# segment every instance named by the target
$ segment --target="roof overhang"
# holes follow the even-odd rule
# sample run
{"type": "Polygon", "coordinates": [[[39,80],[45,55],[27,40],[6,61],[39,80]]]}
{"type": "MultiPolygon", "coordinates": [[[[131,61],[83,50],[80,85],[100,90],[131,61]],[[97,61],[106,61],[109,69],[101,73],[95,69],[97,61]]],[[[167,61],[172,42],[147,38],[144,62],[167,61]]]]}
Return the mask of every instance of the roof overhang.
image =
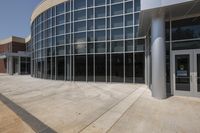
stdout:
{"type": "Polygon", "coordinates": [[[153,14],[157,12],[164,11],[166,20],[170,20],[169,19],[173,20],[178,19],[195,16],[200,16],[200,0],[141,0],[141,7],[140,22],[139,20],[140,25],[139,29],[139,33],[141,36],[145,36],[147,34],[151,27],[151,22],[153,14]]]}

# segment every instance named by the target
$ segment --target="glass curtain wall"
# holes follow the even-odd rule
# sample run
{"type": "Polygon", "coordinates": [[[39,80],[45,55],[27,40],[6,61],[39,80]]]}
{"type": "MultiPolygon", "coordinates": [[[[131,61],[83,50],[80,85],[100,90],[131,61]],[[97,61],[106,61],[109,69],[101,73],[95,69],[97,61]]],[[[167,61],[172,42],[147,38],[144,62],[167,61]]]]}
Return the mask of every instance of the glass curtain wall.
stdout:
{"type": "Polygon", "coordinates": [[[61,80],[101,82],[113,82],[144,83],[145,79],[144,73],[145,67],[144,50],[145,52],[145,39],[138,36],[139,19],[140,9],[140,0],[74,0],[62,3],[51,8],[39,15],[32,23],[32,51],[33,77],[52,79],[61,80]]]}

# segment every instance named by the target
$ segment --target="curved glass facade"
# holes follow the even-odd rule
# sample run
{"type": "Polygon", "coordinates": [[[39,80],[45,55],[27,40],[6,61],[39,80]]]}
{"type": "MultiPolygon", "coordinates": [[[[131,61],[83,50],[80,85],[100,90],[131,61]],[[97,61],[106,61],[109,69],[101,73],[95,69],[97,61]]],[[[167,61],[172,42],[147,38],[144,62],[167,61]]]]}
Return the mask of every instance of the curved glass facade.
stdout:
{"type": "Polygon", "coordinates": [[[31,29],[32,33],[32,76],[35,77],[49,79],[75,81],[86,81],[109,82],[129,82],[144,83],[145,79],[144,73],[145,69],[145,39],[141,37],[138,37],[139,17],[140,9],[140,0],[74,0],[62,3],[51,8],[41,14],[33,21],[31,29]]]}

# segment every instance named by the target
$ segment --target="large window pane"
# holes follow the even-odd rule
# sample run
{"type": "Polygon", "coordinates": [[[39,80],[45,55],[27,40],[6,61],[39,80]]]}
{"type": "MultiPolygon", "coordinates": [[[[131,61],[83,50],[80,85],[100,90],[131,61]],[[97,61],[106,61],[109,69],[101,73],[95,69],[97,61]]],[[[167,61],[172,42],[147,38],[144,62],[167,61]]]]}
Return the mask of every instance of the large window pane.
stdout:
{"type": "Polygon", "coordinates": [[[86,44],[76,44],[74,45],[75,53],[76,54],[81,54],[86,53],[86,44]]]}
{"type": "Polygon", "coordinates": [[[100,81],[105,82],[106,80],[106,76],[105,78],[106,72],[105,68],[106,70],[105,62],[105,55],[95,55],[95,81],[100,81]]]}
{"type": "Polygon", "coordinates": [[[114,54],[110,55],[112,56],[112,82],[123,82],[124,80],[124,71],[123,58],[123,54],[114,54]]]}
{"type": "Polygon", "coordinates": [[[126,2],[125,5],[125,13],[133,13],[133,1],[129,1],[131,2],[126,2]]]}
{"type": "Polygon", "coordinates": [[[103,42],[99,43],[96,43],[95,46],[95,53],[104,53],[105,51],[105,43],[103,42]]]}
{"type": "Polygon", "coordinates": [[[125,18],[125,26],[132,26],[133,24],[133,15],[131,13],[130,15],[126,15],[125,18]]]}
{"type": "Polygon", "coordinates": [[[135,4],[134,2],[134,10],[136,11],[140,11],[140,5],[141,7],[140,2],[140,0],[134,0],[135,4]]]}
{"type": "Polygon", "coordinates": [[[144,68],[145,70],[145,60],[144,53],[135,53],[135,82],[138,83],[144,83],[145,81],[144,68]]]}
{"type": "Polygon", "coordinates": [[[111,36],[112,40],[116,40],[123,39],[123,29],[113,29],[112,32],[111,36]]]}
{"type": "Polygon", "coordinates": [[[86,19],[86,10],[80,10],[82,11],[78,11],[74,12],[74,19],[75,21],[80,20],[86,19]]]}
{"type": "Polygon", "coordinates": [[[60,36],[57,36],[56,39],[56,45],[60,45],[64,44],[64,35],[60,36]]]}
{"type": "Polygon", "coordinates": [[[60,4],[56,6],[56,14],[58,15],[59,14],[64,13],[64,3],[60,4]]]}
{"type": "Polygon", "coordinates": [[[87,80],[90,81],[94,81],[94,60],[93,55],[89,55],[87,56],[88,58],[88,62],[87,60],[88,64],[88,76],[87,80]]]}
{"type": "Polygon", "coordinates": [[[57,35],[64,34],[64,25],[56,27],[56,33],[57,35]]]}
{"type": "Polygon", "coordinates": [[[75,77],[75,81],[86,81],[86,56],[75,56],[75,63],[74,61],[75,67],[75,71],[74,75],[75,77]]]}
{"type": "Polygon", "coordinates": [[[111,13],[112,15],[116,15],[123,14],[123,4],[119,4],[115,5],[112,5],[111,9],[111,13]]]}
{"type": "Polygon", "coordinates": [[[64,63],[65,65],[64,61],[64,57],[58,57],[56,58],[57,64],[56,62],[57,68],[56,66],[57,72],[57,78],[55,79],[60,80],[64,80],[64,76],[65,74],[64,69],[65,71],[65,67],[64,63]]]}
{"type": "Polygon", "coordinates": [[[137,39],[139,40],[135,40],[135,51],[144,51],[145,49],[145,39],[137,39]]]}
{"type": "Polygon", "coordinates": [[[175,40],[187,39],[200,38],[200,21],[199,23],[200,17],[196,17],[194,18],[185,19],[174,21],[172,23],[172,39],[175,40]]]}
{"type": "Polygon", "coordinates": [[[112,49],[112,52],[123,52],[123,41],[114,41],[116,42],[112,42],[112,47],[111,45],[112,49]]]}
{"type": "Polygon", "coordinates": [[[57,25],[65,23],[64,22],[64,15],[59,15],[61,16],[56,17],[56,23],[57,25]]]}
{"type": "Polygon", "coordinates": [[[84,32],[82,33],[78,33],[74,34],[74,42],[79,43],[87,41],[86,40],[86,33],[84,32]]]}
{"type": "Polygon", "coordinates": [[[105,17],[105,7],[99,7],[95,9],[95,16],[96,18],[101,17],[105,17]]]}
{"type": "Polygon", "coordinates": [[[133,81],[133,54],[131,53],[127,54],[125,54],[125,82],[132,83],[133,81]]]}
{"type": "Polygon", "coordinates": [[[61,47],[57,47],[56,50],[56,54],[59,55],[64,55],[65,50],[64,52],[64,46],[59,46],[61,47]]]}
{"type": "Polygon", "coordinates": [[[134,37],[133,34],[133,27],[129,27],[131,28],[126,28],[125,31],[125,38],[128,39],[132,39],[134,37]]]}
{"type": "Polygon", "coordinates": [[[77,9],[85,8],[86,6],[86,0],[74,0],[74,8],[77,9]]]}
{"type": "Polygon", "coordinates": [[[74,25],[74,31],[76,32],[81,31],[85,31],[86,29],[86,21],[82,21],[80,22],[76,22],[74,25]]]}
{"type": "Polygon", "coordinates": [[[105,41],[105,31],[96,31],[95,34],[95,41],[105,41]]]}
{"type": "Polygon", "coordinates": [[[113,17],[112,20],[112,28],[119,27],[123,27],[123,16],[118,16],[120,17],[113,17]]]}
{"type": "Polygon", "coordinates": [[[95,28],[98,29],[104,29],[105,27],[105,19],[97,19],[95,22],[95,28]]]}

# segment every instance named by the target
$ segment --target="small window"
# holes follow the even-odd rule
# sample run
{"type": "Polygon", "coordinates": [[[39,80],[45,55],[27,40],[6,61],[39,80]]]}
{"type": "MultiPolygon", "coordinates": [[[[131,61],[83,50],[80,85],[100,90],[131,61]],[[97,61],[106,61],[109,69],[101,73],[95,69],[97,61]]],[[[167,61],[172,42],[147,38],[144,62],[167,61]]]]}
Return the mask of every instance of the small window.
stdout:
{"type": "Polygon", "coordinates": [[[103,42],[99,43],[96,43],[95,46],[95,53],[104,53],[105,51],[105,43],[103,42]]]}
{"type": "Polygon", "coordinates": [[[61,16],[56,17],[56,23],[57,25],[65,23],[64,22],[64,15],[59,15],[61,16]]]}
{"type": "Polygon", "coordinates": [[[112,42],[112,46],[111,44],[112,48],[112,52],[123,52],[123,41],[115,41],[117,42],[112,42]]]}
{"type": "Polygon", "coordinates": [[[105,17],[105,7],[100,7],[96,8],[95,12],[95,16],[96,18],[101,17],[105,17]]]}
{"type": "Polygon", "coordinates": [[[74,14],[74,19],[75,21],[80,20],[86,19],[86,10],[82,10],[80,11],[76,11],[74,14]]]}
{"type": "Polygon", "coordinates": [[[85,8],[86,6],[86,0],[74,0],[74,8],[77,9],[85,8]]]}

